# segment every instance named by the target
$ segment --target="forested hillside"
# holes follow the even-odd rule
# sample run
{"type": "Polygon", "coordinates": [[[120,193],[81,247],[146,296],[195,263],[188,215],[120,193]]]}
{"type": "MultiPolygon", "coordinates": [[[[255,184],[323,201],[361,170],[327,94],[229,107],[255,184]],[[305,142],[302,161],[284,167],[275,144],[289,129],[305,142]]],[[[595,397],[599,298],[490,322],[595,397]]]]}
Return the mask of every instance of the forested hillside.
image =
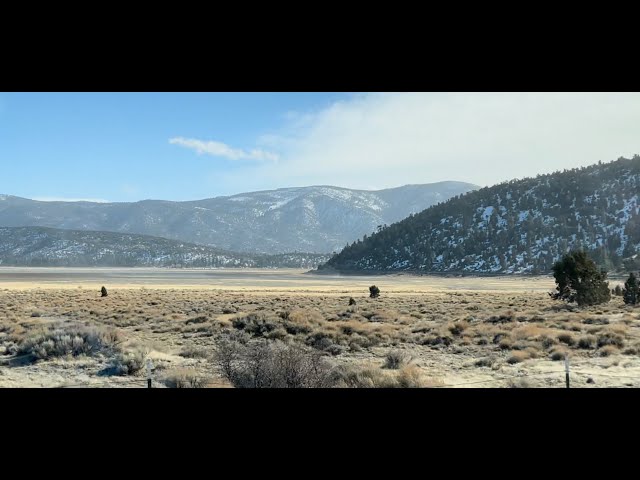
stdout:
{"type": "Polygon", "coordinates": [[[610,270],[639,269],[640,223],[638,195],[640,191],[640,156],[636,155],[631,159],[621,158],[612,162],[506,182],[451,198],[353,243],[320,268],[347,271],[392,271],[506,273],[549,273],[554,262],[569,250],[584,248],[602,266],[610,270]]]}

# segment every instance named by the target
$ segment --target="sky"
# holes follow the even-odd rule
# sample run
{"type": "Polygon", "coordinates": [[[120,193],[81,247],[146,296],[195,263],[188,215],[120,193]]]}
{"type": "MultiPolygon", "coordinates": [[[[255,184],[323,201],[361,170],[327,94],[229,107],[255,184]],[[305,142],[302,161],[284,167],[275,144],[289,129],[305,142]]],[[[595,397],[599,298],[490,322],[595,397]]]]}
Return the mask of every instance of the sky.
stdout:
{"type": "Polygon", "coordinates": [[[640,151],[640,93],[510,93],[482,92],[354,93],[324,92],[260,93],[0,93],[0,193],[43,200],[135,201],[144,199],[193,200],[252,191],[298,186],[329,185],[361,189],[377,189],[450,180],[487,186],[508,180],[632,156],[640,151]]]}

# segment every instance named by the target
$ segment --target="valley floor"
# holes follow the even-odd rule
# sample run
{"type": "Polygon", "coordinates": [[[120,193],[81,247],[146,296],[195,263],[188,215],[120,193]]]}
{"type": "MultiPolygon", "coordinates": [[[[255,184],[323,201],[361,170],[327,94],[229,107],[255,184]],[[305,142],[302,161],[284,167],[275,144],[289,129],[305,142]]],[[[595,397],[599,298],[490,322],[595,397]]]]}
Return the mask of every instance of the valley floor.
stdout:
{"type": "Polygon", "coordinates": [[[500,388],[505,387],[565,387],[564,358],[569,355],[572,387],[601,387],[640,386],[640,309],[626,306],[618,296],[605,305],[580,309],[551,300],[547,294],[554,286],[552,277],[524,277],[452,278],[399,275],[374,277],[309,275],[296,270],[48,269],[0,267],[0,387],[117,387],[146,388],[145,358],[152,359],[154,387],[175,386],[177,379],[208,387],[230,387],[212,357],[216,344],[242,330],[246,336],[306,346],[326,354],[326,361],[335,367],[346,366],[368,372],[372,378],[397,376],[399,371],[383,368],[391,355],[412,370],[416,386],[500,388]],[[79,355],[58,355],[56,342],[66,342],[79,355]],[[382,293],[376,300],[368,297],[368,286],[376,284],[382,293]],[[108,288],[109,296],[100,298],[100,286],[108,288]],[[349,306],[350,296],[356,300],[356,306],[349,306]]]}

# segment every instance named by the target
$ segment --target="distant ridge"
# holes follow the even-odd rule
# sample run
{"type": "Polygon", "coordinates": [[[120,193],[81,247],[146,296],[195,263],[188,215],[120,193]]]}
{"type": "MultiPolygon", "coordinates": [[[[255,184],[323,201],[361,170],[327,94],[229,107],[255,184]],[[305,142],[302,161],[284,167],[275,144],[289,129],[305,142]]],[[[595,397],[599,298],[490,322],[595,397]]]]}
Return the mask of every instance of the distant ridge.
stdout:
{"type": "Polygon", "coordinates": [[[0,266],[29,266],[130,267],[153,266],[157,267],[246,268],[313,268],[330,257],[327,255],[293,253],[277,255],[243,254],[225,251],[219,249],[151,236],[108,232],[63,230],[43,227],[0,227],[0,266]]]}
{"type": "Polygon", "coordinates": [[[310,252],[327,253],[342,249],[345,244],[374,231],[378,226],[398,221],[429,206],[480,187],[462,182],[439,182],[434,184],[412,185],[375,191],[357,190],[328,186],[297,187],[245,193],[196,201],[179,202],[148,200],[133,203],[45,202],[4,195],[0,196],[0,226],[7,227],[38,226],[74,230],[102,231],[149,235],[210,246],[235,252],[256,253],[310,252]]]}

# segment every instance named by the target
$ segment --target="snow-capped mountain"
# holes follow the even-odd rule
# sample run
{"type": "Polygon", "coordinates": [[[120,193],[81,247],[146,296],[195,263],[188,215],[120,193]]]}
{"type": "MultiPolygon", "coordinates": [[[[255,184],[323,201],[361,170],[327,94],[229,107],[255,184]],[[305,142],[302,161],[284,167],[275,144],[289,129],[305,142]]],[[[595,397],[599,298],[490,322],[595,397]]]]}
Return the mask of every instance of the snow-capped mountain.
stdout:
{"type": "Polygon", "coordinates": [[[330,260],[322,269],[391,271],[513,273],[548,273],[554,262],[569,250],[584,248],[602,266],[611,270],[637,270],[640,266],[640,155],[629,159],[622,158],[612,162],[509,182],[471,192],[425,210],[351,245],[330,260]]]}
{"type": "Polygon", "coordinates": [[[0,226],[8,227],[29,226],[41,226],[54,228],[143,234],[201,244],[238,252],[268,253],[297,252],[328,253],[342,249],[346,243],[376,230],[378,226],[398,221],[429,206],[477,188],[475,185],[459,182],[442,182],[422,185],[411,185],[390,189],[374,191],[354,190],[328,186],[301,187],[246,193],[197,201],[177,202],[149,200],[132,203],[53,202],[43,202],[8,196],[0,196],[0,226]]]}
{"type": "Polygon", "coordinates": [[[214,267],[287,268],[313,268],[328,259],[329,255],[294,253],[277,255],[243,254],[168,239],[136,234],[122,234],[110,232],[64,230],[41,227],[0,227],[0,266],[118,266],[197,267],[209,268],[214,267]]]}

